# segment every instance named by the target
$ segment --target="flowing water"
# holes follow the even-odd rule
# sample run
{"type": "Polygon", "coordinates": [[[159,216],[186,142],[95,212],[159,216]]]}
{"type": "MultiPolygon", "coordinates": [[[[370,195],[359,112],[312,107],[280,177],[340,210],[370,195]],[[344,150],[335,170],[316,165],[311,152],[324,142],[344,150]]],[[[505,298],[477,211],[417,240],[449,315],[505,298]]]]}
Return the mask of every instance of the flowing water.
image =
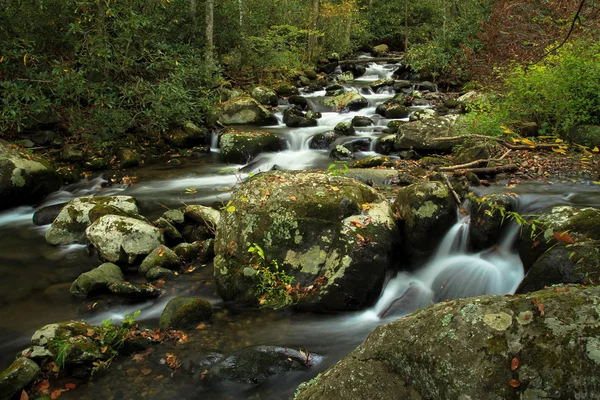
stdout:
{"type": "MultiPolygon", "coordinates": [[[[100,375],[90,384],[82,384],[75,390],[63,393],[62,398],[109,399],[144,397],[158,399],[288,398],[299,383],[310,379],[352,350],[377,326],[439,301],[488,293],[501,294],[513,292],[523,277],[523,266],[512,246],[519,230],[516,226],[506,230],[501,241],[493,248],[477,253],[468,253],[468,216],[457,215],[457,222],[445,237],[430,260],[412,272],[402,272],[390,277],[377,303],[366,311],[336,315],[240,310],[223,305],[211,284],[211,265],[182,276],[165,287],[167,294],[159,299],[140,304],[122,304],[106,301],[100,309],[88,310],[90,304],[71,298],[69,291],[70,284],[78,275],[97,266],[100,262],[81,245],[51,247],[45,243],[44,234],[48,227],[38,227],[32,224],[33,207],[19,207],[0,213],[0,369],[9,365],[17,351],[27,346],[34,330],[45,324],[73,319],[99,323],[104,319],[118,320],[138,309],[142,311],[140,321],[155,327],[162,308],[172,296],[185,294],[203,297],[213,304],[217,313],[205,330],[190,332],[188,344],[172,349],[184,362],[183,370],[170,377],[170,371],[156,361],[148,377],[128,374],[128,360],[117,361],[105,375],[100,375]],[[205,389],[190,366],[213,353],[227,354],[250,345],[273,345],[307,350],[325,357],[308,372],[296,372],[272,378],[258,388],[222,387],[205,389]]],[[[305,94],[312,109],[323,113],[318,127],[291,129],[282,124],[264,129],[277,133],[288,141],[288,149],[278,153],[261,154],[248,166],[223,164],[220,160],[217,135],[213,137],[210,154],[199,160],[186,160],[177,168],[157,165],[134,171],[139,181],[129,188],[110,186],[101,178],[86,180],[49,196],[41,206],[63,203],[80,196],[101,195],[131,195],[138,199],[142,213],[150,218],[159,216],[166,209],[188,204],[210,205],[227,201],[232,188],[251,174],[273,168],[299,170],[312,168],[325,169],[331,163],[326,150],[311,150],[307,144],[313,135],[330,130],[339,122],[349,122],[357,115],[372,117],[374,126],[357,129],[357,135],[343,140],[363,140],[368,144],[358,158],[374,154],[374,144],[389,121],[375,114],[376,105],[394,96],[386,89],[374,94],[368,83],[391,75],[397,66],[371,63],[365,75],[345,89],[358,91],[369,100],[369,107],[357,112],[338,113],[323,106],[325,91],[305,94]],[[197,190],[195,195],[185,194],[188,188],[197,190]],[[239,167],[241,172],[231,172],[239,167]]],[[[600,191],[596,185],[581,182],[550,185],[539,183],[524,184],[510,190],[519,193],[521,211],[529,212],[554,204],[600,206],[600,191]]],[[[487,192],[504,191],[503,187],[482,189],[487,192]]],[[[127,275],[133,282],[141,280],[132,273],[127,275]]]]}

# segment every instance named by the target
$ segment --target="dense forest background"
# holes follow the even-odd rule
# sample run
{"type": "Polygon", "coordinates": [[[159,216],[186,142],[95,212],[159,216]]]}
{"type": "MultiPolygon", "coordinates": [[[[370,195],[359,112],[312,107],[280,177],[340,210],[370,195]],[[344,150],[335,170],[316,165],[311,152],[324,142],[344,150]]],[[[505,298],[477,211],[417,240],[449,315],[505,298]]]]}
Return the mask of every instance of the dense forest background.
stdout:
{"type": "Polygon", "coordinates": [[[600,7],[595,0],[417,0],[35,0],[0,0],[0,134],[8,136],[24,131],[49,128],[80,137],[95,146],[125,134],[155,135],[187,120],[202,124],[210,105],[222,100],[221,91],[232,87],[250,88],[258,83],[270,85],[280,80],[292,80],[297,72],[336,57],[350,57],[358,51],[370,51],[373,45],[386,43],[392,51],[402,52],[406,64],[429,80],[454,88],[479,88],[482,84],[510,95],[510,102],[478,124],[480,130],[495,130],[507,118],[526,112],[521,118],[534,116],[542,125],[557,126],[557,113],[567,117],[560,130],[581,122],[598,122],[600,105],[600,47],[597,43],[600,7]]]}

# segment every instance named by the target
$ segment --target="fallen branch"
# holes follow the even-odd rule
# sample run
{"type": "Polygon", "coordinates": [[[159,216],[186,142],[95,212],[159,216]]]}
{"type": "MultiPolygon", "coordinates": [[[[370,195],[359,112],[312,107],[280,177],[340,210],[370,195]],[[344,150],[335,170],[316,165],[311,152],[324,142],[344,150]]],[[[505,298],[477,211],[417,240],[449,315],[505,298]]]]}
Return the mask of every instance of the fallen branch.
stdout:
{"type": "Polygon", "coordinates": [[[460,176],[465,175],[469,173],[473,173],[477,175],[493,175],[504,172],[508,172],[518,170],[519,166],[515,164],[509,164],[501,166],[496,167],[480,168],[469,168],[453,171],[454,176],[460,176]]]}
{"type": "Polygon", "coordinates": [[[441,166],[440,171],[451,171],[458,170],[474,166],[485,163],[502,161],[508,154],[512,152],[512,149],[510,149],[499,158],[482,159],[478,160],[468,163],[446,167],[442,167],[441,166]]]}
{"type": "Polygon", "coordinates": [[[454,189],[448,177],[445,173],[440,174],[442,175],[446,184],[453,195],[458,207],[461,208],[462,208],[462,203],[459,196],[455,190],[454,189]]]}
{"type": "Polygon", "coordinates": [[[432,139],[432,141],[451,141],[469,138],[474,138],[494,140],[500,144],[512,150],[530,150],[538,148],[558,148],[562,145],[556,143],[550,144],[543,144],[521,145],[517,145],[511,144],[505,140],[501,138],[490,136],[481,135],[475,134],[466,135],[445,137],[432,139]]]}

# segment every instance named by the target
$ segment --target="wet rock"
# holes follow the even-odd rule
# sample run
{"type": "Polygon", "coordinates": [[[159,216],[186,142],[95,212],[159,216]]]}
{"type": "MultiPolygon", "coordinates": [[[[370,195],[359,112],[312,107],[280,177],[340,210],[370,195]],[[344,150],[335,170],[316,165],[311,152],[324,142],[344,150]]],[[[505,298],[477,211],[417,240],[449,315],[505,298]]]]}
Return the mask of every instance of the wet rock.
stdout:
{"type": "Polygon", "coordinates": [[[333,83],[325,87],[326,95],[327,96],[336,96],[344,93],[344,88],[341,84],[337,83],[333,83]]]}
{"type": "Polygon", "coordinates": [[[371,83],[370,86],[375,92],[380,89],[386,87],[393,87],[395,83],[394,79],[390,78],[383,78],[371,83]]]}
{"type": "Polygon", "coordinates": [[[424,109],[422,110],[418,110],[411,114],[410,117],[410,121],[418,121],[428,119],[435,118],[437,112],[432,109],[424,109]]]}
{"type": "Polygon", "coordinates": [[[374,121],[370,118],[363,116],[356,116],[351,120],[351,125],[354,127],[365,127],[369,126],[374,125],[374,121]]]}
{"type": "Polygon", "coordinates": [[[52,245],[65,245],[75,243],[82,243],[85,239],[84,233],[86,228],[91,224],[89,213],[95,206],[100,205],[112,206],[128,214],[137,214],[138,212],[136,201],[133,197],[125,196],[113,196],[109,197],[84,197],[71,200],[60,212],[45,235],[46,241],[52,245]]]}
{"type": "Polygon", "coordinates": [[[409,254],[419,257],[434,250],[450,228],[456,221],[456,204],[447,186],[441,182],[427,182],[414,184],[400,190],[393,204],[393,209],[399,216],[401,223],[400,229],[403,230],[406,238],[407,250],[409,254]]]}
{"type": "Polygon", "coordinates": [[[121,283],[125,281],[123,274],[119,266],[111,263],[105,263],[88,272],[82,274],[72,283],[70,290],[71,294],[78,296],[87,296],[91,294],[105,292],[109,292],[108,286],[112,283],[121,283]]]}
{"type": "Polygon", "coordinates": [[[252,97],[257,100],[260,104],[268,106],[275,107],[278,105],[278,99],[277,94],[274,90],[261,86],[257,86],[259,87],[254,88],[252,92],[252,97]]]}
{"type": "Polygon", "coordinates": [[[284,97],[288,97],[294,95],[298,95],[299,93],[298,89],[293,85],[287,82],[280,82],[274,86],[274,90],[275,90],[278,96],[284,97]]]}
{"type": "Polygon", "coordinates": [[[412,89],[413,87],[413,83],[408,80],[395,80],[394,83],[393,87],[396,92],[399,92],[405,89],[412,89]]]}
{"type": "Polygon", "coordinates": [[[185,221],[185,213],[183,209],[174,209],[172,210],[166,211],[166,212],[162,214],[165,219],[176,227],[180,227],[185,221]]]}
{"type": "Polygon", "coordinates": [[[309,149],[317,149],[321,150],[328,149],[331,144],[340,136],[333,131],[328,131],[321,133],[317,134],[312,137],[309,142],[309,149]]]}
{"type": "Polygon", "coordinates": [[[180,260],[177,254],[172,250],[165,246],[161,245],[156,248],[149,254],[146,257],[142,262],[138,270],[140,274],[147,275],[148,271],[154,268],[163,268],[171,270],[179,269],[180,265],[180,260]]]}
{"type": "Polygon", "coordinates": [[[275,152],[283,150],[286,148],[285,142],[275,134],[268,132],[242,132],[228,131],[220,135],[220,142],[221,156],[225,162],[233,163],[244,164],[250,161],[259,154],[263,152],[275,152]]]}
{"type": "Polygon", "coordinates": [[[338,110],[342,110],[357,111],[368,106],[368,100],[356,92],[350,91],[331,98],[325,99],[324,104],[329,107],[332,107],[338,110]]]}
{"type": "Polygon", "coordinates": [[[174,225],[170,223],[166,218],[160,217],[152,223],[162,230],[165,236],[167,243],[171,245],[180,243],[184,240],[181,234],[174,225]]]}
{"type": "Polygon", "coordinates": [[[60,176],[53,170],[48,162],[40,158],[26,154],[11,148],[8,142],[0,139],[0,209],[3,209],[25,204],[32,204],[37,202],[47,195],[59,189],[62,183],[60,176]]]}
{"type": "Polygon", "coordinates": [[[185,262],[191,262],[199,258],[202,251],[203,242],[196,242],[192,243],[181,243],[172,250],[176,253],[180,260],[182,260],[185,262]]]}
{"type": "Polygon", "coordinates": [[[510,297],[498,296],[485,296],[441,303],[376,329],[359,347],[335,365],[309,382],[301,385],[296,396],[297,400],[321,398],[350,399],[398,398],[407,399],[480,399],[594,398],[600,389],[600,382],[589,378],[588,371],[597,369],[600,362],[600,330],[595,303],[600,293],[600,288],[567,286],[547,289],[527,295],[510,297]],[[534,301],[544,305],[545,313],[541,315],[534,301]]]}
{"type": "Polygon", "coordinates": [[[354,157],[353,152],[344,146],[338,145],[331,149],[329,156],[333,159],[336,160],[353,159],[354,157]]]}
{"type": "Polygon", "coordinates": [[[418,83],[416,86],[417,90],[433,92],[436,92],[437,90],[437,86],[431,82],[427,81],[425,81],[418,83]]]}
{"type": "Polygon", "coordinates": [[[411,283],[409,287],[403,295],[392,302],[385,310],[380,313],[380,318],[397,317],[402,317],[410,314],[422,308],[428,307],[433,301],[433,297],[429,292],[418,285],[411,283]]]}
{"type": "Polygon", "coordinates": [[[196,225],[206,226],[210,230],[213,232],[213,236],[219,224],[221,216],[221,213],[213,208],[200,205],[190,205],[185,207],[184,211],[186,220],[191,222],[196,225]]]}
{"type": "Polygon", "coordinates": [[[283,120],[287,127],[310,127],[317,126],[317,120],[312,118],[308,118],[303,112],[295,108],[289,108],[283,111],[283,120]]]}
{"type": "Polygon", "coordinates": [[[86,233],[87,237],[97,250],[101,258],[110,262],[126,262],[130,264],[134,264],[138,257],[146,256],[154,249],[158,246],[165,243],[165,239],[163,233],[158,228],[133,218],[109,215],[100,218],[86,229],[86,233]]]}
{"type": "Polygon", "coordinates": [[[491,194],[484,197],[478,202],[472,202],[470,208],[471,222],[469,225],[469,237],[474,250],[483,250],[497,244],[500,239],[504,226],[508,224],[507,213],[512,211],[516,211],[518,206],[518,200],[516,196],[512,194],[491,194]]]}
{"type": "Polygon", "coordinates": [[[340,82],[353,82],[355,78],[351,71],[347,71],[337,76],[337,80],[340,82]]]}
{"type": "Polygon", "coordinates": [[[128,168],[135,167],[141,164],[142,157],[136,149],[126,148],[120,148],[116,154],[117,160],[122,168],[128,168]]]}
{"type": "Polygon", "coordinates": [[[374,57],[379,57],[384,56],[389,52],[389,48],[388,45],[384,44],[379,44],[381,45],[377,45],[372,48],[371,53],[374,57]]]}
{"type": "Polygon", "coordinates": [[[40,208],[34,213],[33,218],[33,223],[38,226],[48,225],[52,223],[60,213],[62,209],[67,203],[60,203],[62,204],[57,204],[40,208]]]}
{"type": "Polygon", "coordinates": [[[410,111],[406,106],[400,105],[393,102],[387,102],[379,105],[376,109],[376,113],[386,118],[391,119],[397,119],[408,118],[410,111]]]}
{"type": "Polygon", "coordinates": [[[144,222],[148,222],[144,217],[138,214],[127,212],[115,206],[108,204],[97,204],[89,211],[88,216],[91,224],[93,223],[101,217],[105,215],[114,215],[134,218],[144,222]]]}
{"type": "Polygon", "coordinates": [[[462,139],[448,140],[439,140],[447,137],[454,136],[453,131],[454,118],[446,117],[432,119],[428,119],[421,121],[410,122],[399,126],[399,128],[394,146],[396,150],[409,150],[407,149],[447,152],[451,151],[453,147],[462,142],[462,139]]]}
{"type": "Polygon", "coordinates": [[[334,132],[340,136],[351,136],[356,134],[355,130],[351,124],[347,122],[340,122],[334,127],[334,132]]]}
{"type": "Polygon", "coordinates": [[[395,162],[390,158],[385,156],[378,155],[376,156],[372,156],[364,158],[360,160],[355,161],[351,164],[351,168],[370,168],[382,166],[394,166],[395,162]]]}
{"type": "Polygon", "coordinates": [[[322,118],[322,113],[310,110],[306,112],[306,118],[313,119],[318,119],[322,118]]]}
{"type": "Polygon", "coordinates": [[[166,140],[171,146],[182,149],[191,149],[197,146],[208,144],[210,133],[205,129],[197,126],[191,122],[186,122],[182,127],[168,131],[165,135],[166,140]]]}
{"type": "Polygon", "coordinates": [[[375,151],[380,154],[387,155],[395,151],[394,145],[396,136],[395,134],[389,135],[378,137],[375,146],[375,151]]]}
{"type": "Polygon", "coordinates": [[[24,357],[19,357],[5,370],[0,375],[0,400],[8,400],[16,396],[30,383],[38,376],[41,371],[40,367],[33,361],[24,357]]]}
{"type": "Polygon", "coordinates": [[[225,299],[248,305],[277,307],[288,306],[297,301],[300,308],[323,311],[360,309],[366,307],[376,299],[383,283],[385,273],[395,262],[396,248],[400,239],[385,199],[371,188],[352,179],[315,173],[273,171],[254,176],[232,195],[230,209],[224,212],[217,231],[215,247],[215,278],[219,294],[225,299]],[[259,261],[248,249],[255,242],[264,252],[264,268],[272,268],[274,261],[292,280],[291,285],[303,288],[318,286],[318,291],[310,291],[296,299],[274,291],[262,298],[263,293],[255,289],[267,284],[263,270],[248,267],[259,261]],[[362,212],[362,205],[367,203],[372,204],[362,212]]]}
{"type": "Polygon", "coordinates": [[[176,277],[175,273],[171,270],[164,268],[157,267],[151,269],[147,272],[146,277],[149,281],[154,282],[152,281],[162,280],[166,281],[171,280],[176,278],[176,277]]]}
{"type": "Polygon", "coordinates": [[[305,97],[298,95],[293,95],[288,98],[288,100],[290,104],[300,106],[305,111],[308,107],[308,103],[305,97]]]}
{"type": "Polygon", "coordinates": [[[241,350],[233,354],[209,369],[206,377],[208,384],[233,383],[248,386],[257,386],[261,384],[271,376],[283,374],[292,371],[307,371],[312,367],[318,365],[322,360],[322,356],[311,353],[304,353],[294,349],[272,346],[253,346],[241,350]]]}
{"type": "Polygon", "coordinates": [[[368,137],[359,137],[344,142],[342,146],[353,152],[365,152],[369,151],[371,147],[371,143],[372,139],[368,137]]]}
{"type": "Polygon", "coordinates": [[[177,329],[185,329],[194,327],[200,323],[209,320],[212,315],[212,305],[207,301],[199,298],[180,296],[172,299],[168,302],[160,317],[160,329],[164,330],[177,329]]]}
{"type": "Polygon", "coordinates": [[[277,118],[266,108],[253,98],[247,97],[239,97],[221,104],[216,111],[216,117],[223,125],[246,125],[265,126],[278,124],[277,118]]]}
{"type": "Polygon", "coordinates": [[[341,65],[341,68],[343,72],[351,72],[354,78],[357,78],[364,75],[366,72],[366,67],[363,65],[358,63],[356,64],[349,63],[345,63],[341,65]]]}

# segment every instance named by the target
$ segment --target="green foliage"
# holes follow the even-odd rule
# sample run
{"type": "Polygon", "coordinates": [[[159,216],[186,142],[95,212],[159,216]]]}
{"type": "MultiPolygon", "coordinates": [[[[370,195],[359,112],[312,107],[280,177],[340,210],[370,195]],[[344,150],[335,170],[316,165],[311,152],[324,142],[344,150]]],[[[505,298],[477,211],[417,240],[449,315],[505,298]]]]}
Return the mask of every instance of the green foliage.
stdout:
{"type": "Polygon", "coordinates": [[[329,165],[328,170],[329,173],[334,176],[344,176],[348,173],[349,169],[349,168],[346,162],[336,162],[329,165]]]}
{"type": "Polygon", "coordinates": [[[571,129],[582,124],[600,124],[600,70],[600,42],[581,39],[572,43],[568,43],[555,53],[547,57],[541,62],[526,69],[521,66],[516,66],[505,81],[507,92],[504,106],[509,109],[513,120],[536,121],[545,134],[565,134],[571,129]]]}
{"type": "Polygon", "coordinates": [[[256,255],[254,267],[257,279],[257,283],[256,294],[259,298],[259,305],[277,309],[295,304],[298,300],[294,294],[293,281],[295,279],[282,270],[276,260],[271,260],[270,266],[265,257],[264,250],[254,242],[251,247],[248,248],[248,252],[256,255]]]}

